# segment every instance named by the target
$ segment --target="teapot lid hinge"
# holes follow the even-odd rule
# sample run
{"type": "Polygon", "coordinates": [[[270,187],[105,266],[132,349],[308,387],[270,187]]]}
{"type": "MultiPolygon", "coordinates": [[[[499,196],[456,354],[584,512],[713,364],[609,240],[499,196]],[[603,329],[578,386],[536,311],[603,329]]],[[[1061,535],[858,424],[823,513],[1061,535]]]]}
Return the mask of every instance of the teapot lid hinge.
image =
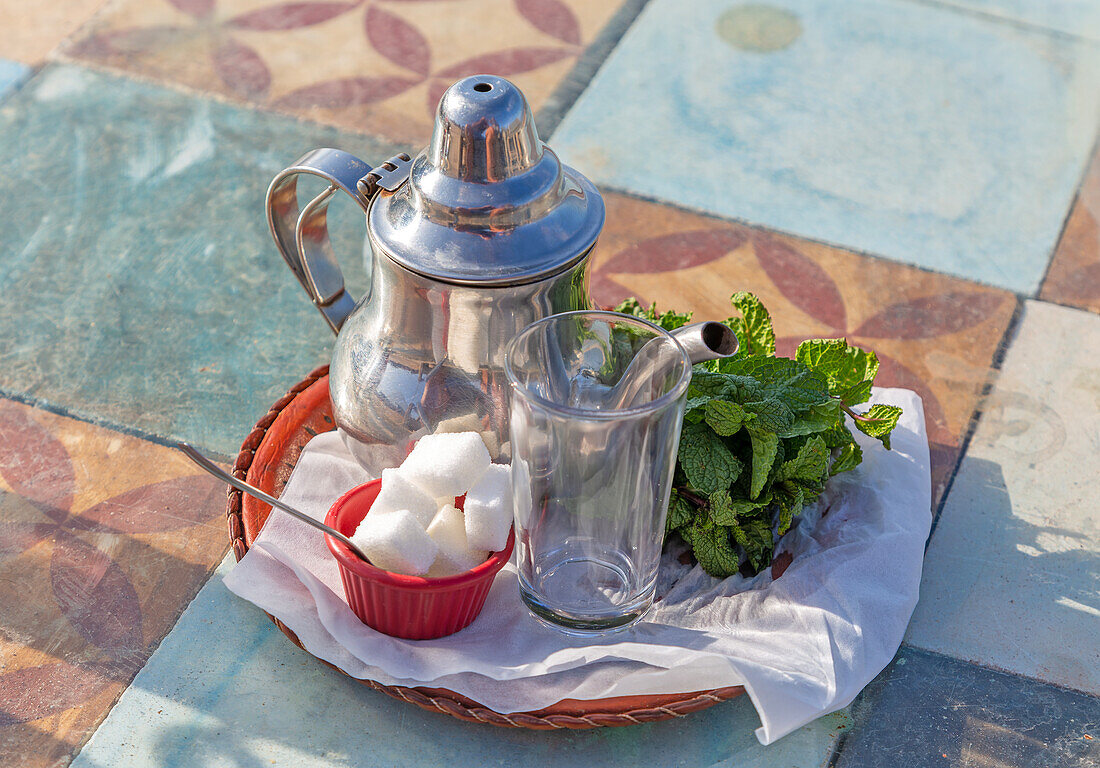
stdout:
{"type": "Polygon", "coordinates": [[[413,161],[407,153],[400,153],[372,169],[358,181],[357,188],[360,195],[368,202],[373,195],[380,190],[393,192],[409,178],[413,161]]]}

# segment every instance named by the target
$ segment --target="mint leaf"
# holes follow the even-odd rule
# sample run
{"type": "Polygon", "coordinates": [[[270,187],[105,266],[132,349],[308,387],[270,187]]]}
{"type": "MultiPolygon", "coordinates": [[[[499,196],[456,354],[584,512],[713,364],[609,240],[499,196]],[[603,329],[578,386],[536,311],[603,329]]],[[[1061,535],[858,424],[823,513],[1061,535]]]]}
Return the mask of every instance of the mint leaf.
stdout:
{"type": "Polygon", "coordinates": [[[717,399],[711,399],[706,402],[704,410],[706,423],[720,436],[731,436],[740,430],[745,421],[746,412],[738,403],[717,399]]]}
{"type": "Polygon", "coordinates": [[[852,470],[862,462],[862,451],[858,444],[853,441],[842,447],[834,459],[829,471],[830,477],[846,471],[852,470]]]}
{"type": "Polygon", "coordinates": [[[813,405],[825,402],[831,398],[826,379],[799,362],[786,358],[762,357],[752,357],[731,359],[723,369],[726,374],[737,376],[749,377],[757,382],[759,390],[766,396],[780,397],[789,403],[792,408],[797,409],[807,408],[813,405]]]}
{"type": "Polygon", "coordinates": [[[739,565],[739,560],[730,543],[728,530],[724,527],[717,525],[709,519],[697,519],[692,527],[691,536],[694,553],[699,563],[708,574],[720,578],[725,578],[737,572],[739,565]]]}
{"type": "Polygon", "coordinates": [[[902,413],[902,409],[896,406],[880,404],[875,404],[865,414],[853,416],[853,420],[857,429],[872,437],[879,439],[886,449],[890,449],[890,433],[895,427],[902,413]]]}
{"type": "Polygon", "coordinates": [[[656,302],[648,308],[644,307],[636,298],[630,297],[617,306],[614,311],[647,320],[669,331],[674,330],[690,322],[693,313],[680,313],[670,310],[662,313],[658,313],[656,302]]]}
{"type": "Polygon", "coordinates": [[[785,534],[790,528],[794,516],[801,512],[806,501],[806,492],[801,486],[792,486],[779,497],[779,519],[777,529],[779,535],[785,534]]]}
{"type": "Polygon", "coordinates": [[[829,467],[830,453],[823,439],[815,435],[807,441],[799,450],[796,456],[780,465],[775,478],[777,482],[792,481],[805,485],[817,485],[826,478],[829,467]]]}
{"type": "Polygon", "coordinates": [[[679,463],[687,478],[689,485],[705,494],[728,489],[736,480],[743,468],[742,463],[732,454],[719,437],[705,424],[695,424],[683,427],[679,447],[679,463]]]}
{"type": "Polygon", "coordinates": [[[689,397],[686,402],[684,418],[684,422],[688,424],[695,424],[704,420],[706,404],[713,399],[709,396],[703,395],[696,397],[689,397]]]}
{"type": "Polygon", "coordinates": [[[749,495],[749,499],[757,499],[768,479],[778,449],[779,439],[774,432],[764,432],[750,431],[752,450],[752,470],[749,495]]]}
{"type": "Polygon", "coordinates": [[[733,377],[694,368],[688,391],[689,398],[706,397],[728,397],[733,398],[738,392],[738,383],[733,377]]]}
{"type": "Polygon", "coordinates": [[[764,432],[782,433],[789,429],[794,424],[794,415],[789,406],[782,400],[776,397],[772,397],[764,400],[743,403],[744,410],[755,416],[752,425],[753,430],[764,432]]]}
{"type": "Polygon", "coordinates": [[[715,507],[712,499],[711,506],[711,516],[717,524],[729,526],[737,525],[739,520],[749,515],[757,513],[765,507],[770,502],[770,496],[768,501],[763,500],[753,501],[743,499],[733,500],[722,500],[719,507],[715,507]]]}
{"type": "Polygon", "coordinates": [[[725,322],[736,334],[739,344],[738,357],[758,355],[770,356],[775,354],[775,336],[769,314],[757,297],[747,292],[738,292],[731,297],[731,302],[742,314],[742,318],[731,318],[725,322]]]}
{"type": "Polygon", "coordinates": [[[829,429],[820,433],[820,435],[830,449],[838,448],[853,442],[854,438],[846,425],[842,423],[839,423],[829,429]]]}
{"type": "Polygon", "coordinates": [[[770,524],[765,520],[759,517],[749,519],[728,528],[739,546],[744,550],[746,557],[754,569],[758,570],[769,562],[773,546],[773,538],[770,524]]]}
{"type": "Polygon", "coordinates": [[[872,383],[879,367],[879,362],[875,354],[847,344],[845,339],[829,340],[808,340],[801,343],[794,358],[827,379],[830,394],[838,397],[848,406],[864,402],[870,397],[872,383]]]}
{"type": "Polygon", "coordinates": [[[812,405],[807,409],[797,414],[792,425],[782,432],[780,436],[786,438],[825,432],[839,423],[841,418],[841,401],[834,399],[812,405]]]}
{"type": "Polygon", "coordinates": [[[669,507],[666,520],[666,532],[670,532],[690,524],[695,511],[693,505],[678,494],[674,489],[671,494],[669,507]]]}

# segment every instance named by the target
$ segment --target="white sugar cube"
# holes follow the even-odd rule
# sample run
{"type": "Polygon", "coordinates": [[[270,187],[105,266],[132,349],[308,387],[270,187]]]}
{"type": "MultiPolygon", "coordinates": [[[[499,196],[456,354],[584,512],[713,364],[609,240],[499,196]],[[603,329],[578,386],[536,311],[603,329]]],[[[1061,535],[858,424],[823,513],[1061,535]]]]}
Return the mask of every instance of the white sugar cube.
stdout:
{"type": "Polygon", "coordinates": [[[431,567],[425,575],[429,578],[439,578],[464,573],[488,559],[490,553],[486,551],[478,551],[470,550],[456,558],[441,550],[438,554],[431,567]]]}
{"type": "Polygon", "coordinates": [[[481,476],[490,464],[490,456],[480,435],[475,432],[465,432],[428,435],[420,439],[401,467],[404,476],[424,489],[435,499],[462,496],[481,476]]]}
{"type": "Polygon", "coordinates": [[[380,491],[371,508],[373,513],[384,513],[404,509],[411,512],[421,527],[426,528],[434,517],[439,506],[434,498],[418,485],[403,474],[402,470],[389,468],[382,471],[380,491]]]}
{"type": "Polygon", "coordinates": [[[410,575],[424,575],[435,560],[438,550],[436,543],[429,537],[412,512],[402,509],[379,513],[372,509],[360,524],[352,539],[363,551],[374,566],[388,571],[410,575]]]}
{"type": "Polygon", "coordinates": [[[440,508],[427,529],[427,533],[442,550],[457,552],[464,551],[467,547],[463,512],[451,504],[446,504],[440,508]]]}
{"type": "Polygon", "coordinates": [[[442,507],[426,531],[439,548],[436,560],[427,575],[431,576],[452,575],[464,572],[483,562],[488,556],[488,552],[468,549],[463,512],[452,505],[447,504],[442,507]]]}
{"type": "Polygon", "coordinates": [[[502,551],[506,545],[513,519],[511,481],[511,471],[508,465],[491,464],[468,492],[464,503],[467,544],[470,548],[502,551]]]}

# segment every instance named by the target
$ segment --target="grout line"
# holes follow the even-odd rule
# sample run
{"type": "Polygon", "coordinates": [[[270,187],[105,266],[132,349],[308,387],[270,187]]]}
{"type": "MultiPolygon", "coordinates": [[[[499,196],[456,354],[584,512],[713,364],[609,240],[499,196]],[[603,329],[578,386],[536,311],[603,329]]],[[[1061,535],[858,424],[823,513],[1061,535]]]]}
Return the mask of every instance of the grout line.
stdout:
{"type": "MultiPolygon", "coordinates": [[[[114,421],[110,419],[83,412],[23,393],[0,388],[0,398],[23,404],[35,409],[113,431],[157,445],[174,448],[180,440],[150,432],[114,421]]],[[[232,464],[236,458],[204,446],[195,445],[206,455],[216,462],[232,464]]]]}
{"type": "Polygon", "coordinates": [[[1083,43],[1095,46],[1100,43],[1096,38],[1064,31],[1037,23],[971,7],[956,4],[947,0],[908,0],[909,2],[963,15],[985,21],[1009,26],[1021,31],[1044,34],[1069,41],[1083,43]]]}
{"type": "Polygon", "coordinates": [[[979,395],[978,403],[971,415],[965,434],[959,446],[959,450],[955,465],[949,475],[933,517],[928,538],[924,545],[926,553],[945,505],[983,413],[985,401],[992,392],[1008,350],[1014,340],[1023,317],[1025,299],[1018,296],[1016,307],[994,353],[985,382],[979,395]]]}
{"type": "Polygon", "coordinates": [[[569,72],[552,92],[543,106],[539,109],[536,121],[543,142],[554,134],[563,118],[587,88],[600,69],[650,0],[627,0],[615,13],[581,54],[569,72]]]}
{"type": "Polygon", "coordinates": [[[899,653],[903,649],[933,656],[996,673],[1008,676],[1039,685],[1046,686],[1100,701],[1100,697],[1094,693],[1062,684],[1029,676],[1021,673],[997,667],[992,665],[954,656],[948,653],[924,648],[905,641],[899,649],[899,653]]]}

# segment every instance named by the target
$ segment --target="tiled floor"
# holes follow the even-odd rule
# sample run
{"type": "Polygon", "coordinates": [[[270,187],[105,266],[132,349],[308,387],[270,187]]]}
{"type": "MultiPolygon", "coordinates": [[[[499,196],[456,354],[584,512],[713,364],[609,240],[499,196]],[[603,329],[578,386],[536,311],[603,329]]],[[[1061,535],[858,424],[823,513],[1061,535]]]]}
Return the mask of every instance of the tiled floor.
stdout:
{"type": "Polygon", "coordinates": [[[778,0],[769,4],[736,4],[723,0],[694,3],[689,15],[676,0],[655,0],[649,4],[555,134],[554,141],[563,158],[605,184],[1017,291],[1036,291],[1095,138],[1095,118],[1100,102],[1100,46],[983,19],[908,0],[778,0]]]}
{"type": "Polygon", "coordinates": [[[64,764],[98,724],[213,569],[227,547],[223,528],[224,488],[205,475],[199,475],[186,459],[165,447],[0,398],[0,562],[0,763],[40,767],[64,764]]]}
{"type": "Polygon", "coordinates": [[[1100,517],[1092,494],[1100,465],[1100,316],[1037,302],[1028,302],[1017,334],[993,388],[982,404],[983,416],[974,435],[928,549],[919,605],[910,626],[909,641],[914,645],[1100,696],[1100,553],[1100,517]]]}
{"type": "MultiPolygon", "coordinates": [[[[411,733],[426,765],[883,766],[1100,766],[1100,523],[1093,503],[1100,424],[1100,13],[1090,0],[765,0],[612,0],[110,0],[0,1],[0,443],[0,766],[407,765],[411,733]],[[374,162],[426,142],[434,100],[449,81],[474,70],[509,75],[527,92],[553,148],[604,188],[609,219],[591,268],[593,296],[607,304],[630,294],[722,319],[734,290],[754,290],[773,312],[783,352],[805,336],[844,336],[880,354],[882,382],[922,393],[931,437],[937,523],[929,546],[920,601],[898,658],[845,713],[825,717],[765,749],[751,735],[757,720],[747,696],[676,722],[581,733],[510,733],[432,715],[364,689],[292,647],[255,608],[232,597],[210,573],[225,551],[222,488],[198,476],[164,444],[183,438],[228,458],[270,403],[327,356],[332,337],[272,248],[261,208],[269,179],[308,148],[337,145],[374,162]]],[[[336,241],[354,290],[362,293],[361,216],[348,204],[332,210],[336,241]]]]}
{"type": "Polygon", "coordinates": [[[510,77],[523,89],[536,110],[543,105],[617,9],[619,3],[576,0],[452,0],[448,2],[395,2],[384,0],[305,3],[279,3],[233,0],[190,2],[171,0],[125,0],[112,4],[72,43],[68,55],[264,106],[419,145],[430,137],[434,109],[444,89],[458,78],[486,71],[510,77]]]}

